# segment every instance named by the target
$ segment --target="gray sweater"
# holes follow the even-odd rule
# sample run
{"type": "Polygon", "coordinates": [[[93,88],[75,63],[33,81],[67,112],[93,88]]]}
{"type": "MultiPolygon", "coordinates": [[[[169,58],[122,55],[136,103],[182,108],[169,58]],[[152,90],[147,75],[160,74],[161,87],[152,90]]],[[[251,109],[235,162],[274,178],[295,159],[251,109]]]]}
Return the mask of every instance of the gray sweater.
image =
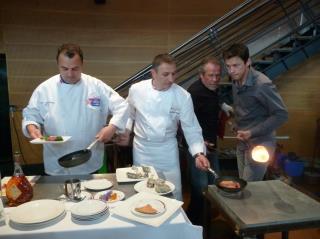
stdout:
{"type": "MultiPolygon", "coordinates": [[[[262,144],[267,145],[275,145],[275,130],[288,120],[288,113],[281,97],[277,91],[276,87],[268,77],[251,67],[245,83],[241,86],[234,81],[232,85],[233,98],[234,102],[235,118],[238,130],[250,130],[252,135],[249,141],[250,145],[262,144]]],[[[241,148],[241,144],[246,147],[245,143],[239,143],[241,148]]]]}

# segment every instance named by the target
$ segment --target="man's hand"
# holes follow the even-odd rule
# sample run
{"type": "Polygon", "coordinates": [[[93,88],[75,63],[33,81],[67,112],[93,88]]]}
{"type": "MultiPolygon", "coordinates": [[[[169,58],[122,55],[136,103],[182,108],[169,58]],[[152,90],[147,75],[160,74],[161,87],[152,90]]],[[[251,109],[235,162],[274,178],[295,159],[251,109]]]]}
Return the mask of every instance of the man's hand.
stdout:
{"type": "Polygon", "coordinates": [[[42,135],[41,131],[37,126],[33,124],[30,124],[26,126],[28,132],[31,138],[34,139],[42,137],[42,135]]]}
{"type": "Polygon", "coordinates": [[[210,167],[210,163],[209,160],[205,157],[207,156],[202,155],[198,155],[195,162],[196,163],[196,167],[204,171],[208,171],[206,170],[210,167]]]}
{"type": "Polygon", "coordinates": [[[221,108],[225,113],[228,117],[232,116],[234,113],[233,107],[225,103],[224,102],[221,106],[221,108]]]}
{"type": "Polygon", "coordinates": [[[126,130],[126,132],[122,134],[118,134],[114,141],[117,145],[122,146],[128,146],[130,143],[130,136],[131,132],[128,130],[126,130]]]}
{"type": "Polygon", "coordinates": [[[103,142],[107,142],[111,140],[117,129],[115,125],[110,124],[101,129],[99,133],[96,136],[96,138],[99,140],[97,141],[103,142]]]}
{"type": "Polygon", "coordinates": [[[238,132],[237,130],[237,139],[244,141],[246,141],[250,139],[251,137],[251,131],[249,130],[243,131],[239,130],[238,132]]]}

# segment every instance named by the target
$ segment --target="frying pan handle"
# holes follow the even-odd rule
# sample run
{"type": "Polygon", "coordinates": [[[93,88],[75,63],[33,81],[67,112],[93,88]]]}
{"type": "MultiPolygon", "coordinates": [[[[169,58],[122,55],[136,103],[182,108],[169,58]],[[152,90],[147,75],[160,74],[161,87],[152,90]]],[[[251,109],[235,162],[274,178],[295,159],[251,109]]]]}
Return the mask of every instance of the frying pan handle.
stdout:
{"type": "Polygon", "coordinates": [[[214,175],[215,179],[219,178],[219,176],[214,170],[209,167],[208,170],[208,171],[214,175]]]}
{"type": "Polygon", "coordinates": [[[96,139],[86,148],[89,150],[91,150],[94,145],[98,142],[98,139],[96,139]]]}

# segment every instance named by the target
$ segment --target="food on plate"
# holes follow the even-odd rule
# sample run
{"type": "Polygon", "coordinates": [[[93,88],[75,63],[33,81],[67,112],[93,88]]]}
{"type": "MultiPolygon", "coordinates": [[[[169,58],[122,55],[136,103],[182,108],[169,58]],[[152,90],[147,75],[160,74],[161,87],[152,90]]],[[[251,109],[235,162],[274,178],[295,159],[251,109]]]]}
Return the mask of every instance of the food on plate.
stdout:
{"type": "Polygon", "coordinates": [[[112,193],[108,199],[108,201],[112,201],[116,200],[118,196],[117,193],[113,192],[115,193],[112,193]]]}
{"type": "Polygon", "coordinates": [[[141,173],[139,172],[133,172],[135,173],[129,172],[126,173],[128,178],[134,179],[138,179],[146,177],[141,173]]]}
{"type": "Polygon", "coordinates": [[[156,214],[159,212],[149,204],[147,204],[141,207],[138,207],[134,208],[135,211],[146,214],[156,214]]]}
{"type": "Polygon", "coordinates": [[[61,136],[43,136],[39,138],[42,140],[49,141],[63,141],[63,137],[61,136]]]}
{"type": "Polygon", "coordinates": [[[171,191],[171,190],[170,186],[165,183],[165,180],[161,179],[157,179],[155,183],[155,191],[158,193],[166,193],[171,191]]]}
{"type": "Polygon", "coordinates": [[[165,193],[170,192],[171,189],[169,185],[165,184],[161,185],[157,185],[156,183],[155,187],[155,191],[158,193],[165,193]]]}
{"type": "Polygon", "coordinates": [[[148,178],[147,183],[147,187],[150,188],[154,188],[155,187],[155,183],[156,181],[153,177],[149,177],[151,178],[148,178]]]}
{"type": "Polygon", "coordinates": [[[111,202],[117,200],[118,196],[116,192],[114,192],[111,190],[108,191],[104,194],[99,197],[101,200],[111,202]]]}
{"type": "Polygon", "coordinates": [[[151,170],[149,166],[142,166],[142,169],[144,173],[150,173],[151,170]]]}
{"type": "Polygon", "coordinates": [[[220,182],[219,185],[220,186],[226,188],[234,189],[239,188],[240,188],[240,183],[235,181],[229,180],[224,180],[220,182]]]}

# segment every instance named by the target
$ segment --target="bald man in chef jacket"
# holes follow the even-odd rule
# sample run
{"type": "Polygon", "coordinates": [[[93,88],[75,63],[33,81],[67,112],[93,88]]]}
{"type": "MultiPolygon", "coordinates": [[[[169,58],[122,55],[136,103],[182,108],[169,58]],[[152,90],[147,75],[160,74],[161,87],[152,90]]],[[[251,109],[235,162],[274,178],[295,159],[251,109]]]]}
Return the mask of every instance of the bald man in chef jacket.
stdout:
{"type": "Polygon", "coordinates": [[[201,128],[195,115],[191,97],[189,93],[181,87],[174,83],[176,78],[176,64],[173,58],[168,54],[160,54],[154,58],[151,69],[152,79],[144,80],[131,86],[127,99],[129,104],[130,114],[126,133],[120,136],[118,140],[120,145],[124,145],[128,144],[131,130],[134,130],[133,151],[133,163],[136,165],[152,165],[158,172],[163,172],[167,180],[171,181],[175,186],[174,197],[182,201],[181,177],[179,161],[178,148],[176,136],[179,122],[180,123],[189,147],[189,150],[195,161],[196,167],[200,170],[206,170],[210,165],[208,160],[205,155],[205,146],[201,128]]]}

